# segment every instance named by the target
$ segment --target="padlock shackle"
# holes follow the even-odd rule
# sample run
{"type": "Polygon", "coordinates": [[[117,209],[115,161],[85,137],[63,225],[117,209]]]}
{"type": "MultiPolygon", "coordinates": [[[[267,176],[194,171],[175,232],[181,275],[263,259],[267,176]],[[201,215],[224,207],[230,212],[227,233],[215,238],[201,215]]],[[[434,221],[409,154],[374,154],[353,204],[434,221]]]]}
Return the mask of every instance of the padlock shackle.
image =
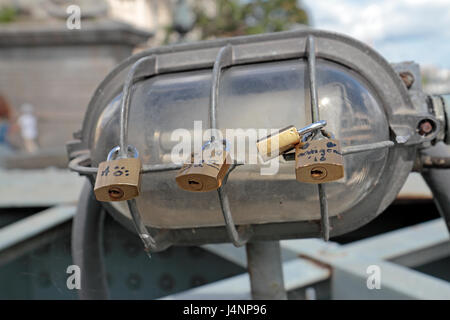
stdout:
{"type": "MultiPolygon", "coordinates": [[[[120,146],[116,146],[109,152],[107,157],[107,161],[115,160],[114,155],[116,155],[116,154],[122,157],[123,157],[121,151],[120,153],[121,148],[120,146]]],[[[137,158],[139,157],[139,153],[137,149],[132,145],[128,145],[126,156],[127,158],[129,154],[132,153],[132,158],[137,158]]]]}
{"type": "MultiPolygon", "coordinates": [[[[225,151],[228,152],[230,151],[230,145],[229,141],[228,141],[225,139],[223,139],[222,142],[225,147],[225,151]]],[[[206,142],[205,142],[202,147],[202,150],[204,150],[210,145],[215,142],[215,140],[213,141],[214,140],[210,140],[206,142]]]]}
{"type": "Polygon", "coordinates": [[[321,129],[327,125],[327,121],[325,120],[319,120],[309,125],[298,130],[297,131],[301,137],[309,133],[311,133],[317,131],[321,129]]]}

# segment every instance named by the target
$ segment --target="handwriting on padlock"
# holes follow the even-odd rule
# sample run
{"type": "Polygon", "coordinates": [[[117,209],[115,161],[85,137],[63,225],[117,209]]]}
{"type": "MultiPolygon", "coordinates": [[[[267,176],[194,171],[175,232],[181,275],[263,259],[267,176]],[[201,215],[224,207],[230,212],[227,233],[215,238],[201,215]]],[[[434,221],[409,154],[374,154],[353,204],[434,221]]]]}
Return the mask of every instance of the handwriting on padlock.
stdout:
{"type": "Polygon", "coordinates": [[[340,147],[339,141],[334,139],[320,139],[297,145],[295,154],[296,164],[296,177],[298,181],[306,183],[322,183],[329,182],[341,179],[344,175],[343,158],[340,147]]]}
{"type": "MultiPolygon", "coordinates": [[[[122,175],[129,176],[130,174],[130,170],[123,166],[122,167],[116,166],[115,166],[112,172],[113,175],[117,177],[122,176],[122,175]]],[[[107,166],[106,169],[101,172],[101,176],[108,176],[110,172],[110,166],[107,166]]]]}
{"type": "Polygon", "coordinates": [[[136,197],[139,195],[140,181],[140,175],[141,163],[139,159],[135,158],[124,158],[126,159],[121,159],[103,162],[99,164],[98,172],[94,188],[95,195],[98,201],[122,201],[131,199],[136,197]]]}
{"type": "Polygon", "coordinates": [[[204,166],[208,166],[215,169],[219,171],[220,169],[220,165],[223,163],[219,160],[221,159],[214,159],[210,158],[206,160],[204,159],[202,159],[200,163],[185,163],[182,167],[179,172],[180,173],[184,172],[190,168],[194,167],[195,168],[203,168],[204,166]]]}
{"type": "Polygon", "coordinates": [[[302,152],[301,150],[297,155],[297,157],[305,157],[308,159],[312,159],[316,162],[322,162],[327,160],[327,155],[331,153],[331,154],[335,154],[341,156],[342,156],[342,153],[336,148],[338,147],[336,143],[330,141],[326,143],[326,148],[313,148],[315,149],[310,148],[310,143],[305,143],[301,148],[302,152]],[[302,151],[305,150],[307,151],[302,151]]]}
{"type": "Polygon", "coordinates": [[[194,162],[194,155],[191,156],[190,162],[184,164],[177,174],[176,179],[177,185],[183,190],[195,192],[206,192],[218,189],[222,185],[222,181],[231,163],[231,158],[228,151],[225,150],[225,148],[217,150],[217,146],[214,148],[205,148],[201,154],[197,154],[197,157],[201,159],[198,163],[194,162]]]}

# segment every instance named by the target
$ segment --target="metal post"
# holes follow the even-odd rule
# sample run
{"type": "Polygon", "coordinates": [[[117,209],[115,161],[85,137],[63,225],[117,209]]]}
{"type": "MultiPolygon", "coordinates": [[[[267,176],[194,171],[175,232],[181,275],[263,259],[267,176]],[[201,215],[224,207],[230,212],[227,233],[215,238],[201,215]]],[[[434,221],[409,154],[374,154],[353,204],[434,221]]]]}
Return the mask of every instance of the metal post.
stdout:
{"type": "MultiPolygon", "coordinates": [[[[450,169],[423,169],[422,174],[423,177],[432,192],[434,200],[439,212],[446,224],[448,230],[450,233],[450,169]]],[[[440,143],[435,146],[422,151],[422,153],[428,156],[441,157],[445,158],[450,156],[449,146],[440,143]]]]}
{"type": "Polygon", "coordinates": [[[259,242],[247,243],[246,247],[247,255],[248,273],[249,271],[252,298],[255,300],[287,300],[287,294],[285,289],[281,258],[280,241],[269,241],[267,242],[259,242]]]}
{"type": "Polygon", "coordinates": [[[108,287],[106,279],[106,273],[104,268],[102,242],[103,236],[103,221],[104,213],[100,204],[95,198],[91,184],[87,181],[85,184],[78,203],[77,213],[74,218],[72,230],[72,256],[74,264],[79,266],[81,270],[81,290],[79,290],[79,297],[83,300],[101,300],[108,299],[108,287]]]}

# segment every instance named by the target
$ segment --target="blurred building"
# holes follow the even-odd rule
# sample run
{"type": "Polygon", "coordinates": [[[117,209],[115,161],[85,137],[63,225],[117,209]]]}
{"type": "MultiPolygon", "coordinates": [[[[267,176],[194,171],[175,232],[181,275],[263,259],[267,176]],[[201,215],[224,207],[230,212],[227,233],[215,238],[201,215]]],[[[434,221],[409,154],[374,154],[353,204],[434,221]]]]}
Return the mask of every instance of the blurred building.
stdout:
{"type": "Polygon", "coordinates": [[[421,66],[422,78],[424,91],[430,94],[446,94],[450,93],[450,69],[441,69],[435,66],[421,66]]]}
{"type": "Polygon", "coordinates": [[[170,0],[107,0],[109,7],[109,16],[113,19],[119,20],[128,23],[136,28],[151,32],[154,36],[149,41],[148,45],[156,45],[163,42],[165,35],[165,27],[172,23],[172,12],[174,2],[170,0]]]}
{"type": "MultiPolygon", "coordinates": [[[[0,93],[6,96],[17,113],[22,104],[29,103],[34,105],[38,119],[39,143],[43,149],[56,148],[63,151],[64,143],[72,138],[72,133],[80,128],[87,105],[96,88],[105,77],[119,62],[138,50],[167,43],[201,40],[202,34],[201,27],[195,24],[196,18],[194,11],[203,15],[203,28],[213,26],[217,16],[218,2],[207,0],[19,0],[0,0],[0,93]],[[80,8],[81,17],[80,28],[72,29],[68,27],[72,16],[69,7],[74,5],[80,8]],[[3,10],[11,7],[13,11],[3,10]]],[[[236,35],[224,33],[225,37],[236,35]]],[[[218,36],[214,34],[208,38],[218,36]]]]}
{"type": "MultiPolygon", "coordinates": [[[[102,1],[74,1],[48,0],[44,1],[26,0],[0,0],[0,7],[11,6],[15,8],[15,15],[12,20],[0,23],[0,91],[9,101],[18,116],[21,104],[28,103],[34,105],[38,121],[39,143],[43,151],[57,148],[63,156],[65,142],[72,138],[72,133],[80,128],[87,105],[95,89],[110,71],[121,61],[132,54],[135,47],[148,41],[152,35],[148,28],[141,29],[113,18],[114,12],[120,9],[118,3],[111,13],[102,1]],[[70,30],[67,26],[67,19],[69,15],[66,11],[68,2],[80,4],[82,15],[81,28],[70,30]]],[[[129,1],[110,1],[119,3],[129,1]]],[[[145,23],[145,14],[141,21],[145,23]]]]}

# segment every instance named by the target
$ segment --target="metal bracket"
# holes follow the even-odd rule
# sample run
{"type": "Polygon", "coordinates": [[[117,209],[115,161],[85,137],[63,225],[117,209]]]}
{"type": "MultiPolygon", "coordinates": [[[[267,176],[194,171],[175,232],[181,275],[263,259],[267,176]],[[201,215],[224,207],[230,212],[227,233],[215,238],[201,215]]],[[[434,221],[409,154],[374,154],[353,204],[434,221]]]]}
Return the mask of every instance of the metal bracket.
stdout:
{"type": "MultiPolygon", "coordinates": [[[[442,94],[444,95],[430,96],[430,101],[434,114],[441,124],[442,128],[440,136],[441,140],[448,145],[450,145],[450,94],[442,94]]],[[[439,136],[438,139],[439,141],[439,136]]]]}
{"type": "Polygon", "coordinates": [[[441,130],[441,122],[435,117],[430,114],[406,114],[404,115],[393,115],[392,118],[396,123],[402,122],[403,123],[408,123],[403,125],[397,125],[393,124],[389,125],[396,135],[395,139],[398,144],[411,145],[416,145],[425,143],[430,142],[436,138],[441,130]],[[418,127],[422,121],[429,121],[433,127],[433,131],[425,135],[420,135],[418,127]]]}

